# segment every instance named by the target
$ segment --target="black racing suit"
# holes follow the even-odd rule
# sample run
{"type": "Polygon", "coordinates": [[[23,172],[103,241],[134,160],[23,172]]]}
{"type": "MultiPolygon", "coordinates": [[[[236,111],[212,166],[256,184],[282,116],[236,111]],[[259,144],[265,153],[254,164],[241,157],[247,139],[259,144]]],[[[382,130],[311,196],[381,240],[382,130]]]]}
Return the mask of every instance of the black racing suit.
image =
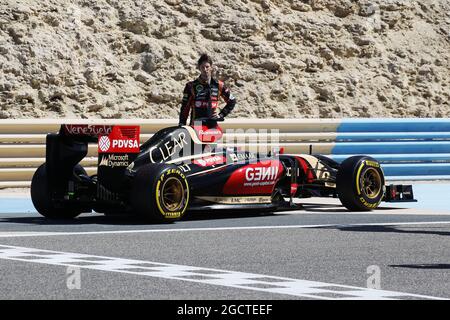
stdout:
{"type": "Polygon", "coordinates": [[[190,112],[190,124],[192,125],[197,118],[210,118],[217,117],[222,118],[228,115],[233,109],[235,107],[236,101],[235,97],[231,94],[230,90],[225,86],[223,82],[219,80],[211,79],[210,84],[205,83],[200,78],[187,83],[184,89],[179,121],[179,125],[185,125],[190,112]],[[222,97],[226,103],[226,106],[218,113],[218,107],[219,97],[222,97]]]}

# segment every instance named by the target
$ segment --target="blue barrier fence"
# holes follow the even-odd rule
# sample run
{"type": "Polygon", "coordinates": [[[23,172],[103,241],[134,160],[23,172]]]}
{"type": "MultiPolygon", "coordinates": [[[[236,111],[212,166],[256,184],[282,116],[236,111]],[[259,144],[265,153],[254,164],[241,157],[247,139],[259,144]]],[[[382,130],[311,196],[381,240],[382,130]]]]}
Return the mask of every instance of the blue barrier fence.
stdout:
{"type": "Polygon", "coordinates": [[[383,170],[388,179],[395,180],[410,180],[431,179],[446,180],[450,179],[450,119],[344,119],[337,127],[337,133],[336,142],[331,151],[331,157],[339,162],[352,155],[363,154],[371,156],[381,162],[383,170]]]}

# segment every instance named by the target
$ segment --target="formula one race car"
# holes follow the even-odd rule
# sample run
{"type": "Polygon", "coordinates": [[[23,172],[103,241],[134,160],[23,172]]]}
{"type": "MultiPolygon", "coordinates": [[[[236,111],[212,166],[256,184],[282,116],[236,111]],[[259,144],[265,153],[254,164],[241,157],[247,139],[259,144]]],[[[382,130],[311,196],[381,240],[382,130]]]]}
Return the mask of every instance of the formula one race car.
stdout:
{"type": "Polygon", "coordinates": [[[199,125],[170,127],[160,130],[140,146],[140,126],[69,124],[62,125],[59,132],[48,134],[46,140],[46,162],[37,169],[32,179],[31,190],[32,201],[38,212],[47,218],[72,218],[82,213],[94,211],[106,214],[135,214],[154,221],[173,221],[181,218],[186,211],[223,209],[242,210],[257,210],[267,212],[297,208],[292,199],[316,196],[321,197],[338,197],[343,205],[350,211],[368,211],[377,208],[381,201],[413,201],[412,186],[398,185],[385,186],[384,176],[379,162],[369,156],[353,156],[340,163],[322,155],[296,154],[284,154],[281,147],[262,154],[219,145],[223,132],[215,120],[201,119],[199,125]],[[90,177],[79,163],[88,154],[88,143],[98,143],[98,161],[97,174],[90,177]]]}

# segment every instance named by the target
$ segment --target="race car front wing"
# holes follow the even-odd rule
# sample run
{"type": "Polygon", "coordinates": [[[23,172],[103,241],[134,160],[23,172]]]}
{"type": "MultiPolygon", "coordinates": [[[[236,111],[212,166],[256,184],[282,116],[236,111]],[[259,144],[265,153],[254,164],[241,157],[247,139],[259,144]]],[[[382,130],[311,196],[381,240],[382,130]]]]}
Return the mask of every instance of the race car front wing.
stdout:
{"type": "Polygon", "coordinates": [[[399,185],[389,184],[391,185],[386,185],[386,189],[384,197],[382,201],[387,202],[417,202],[417,201],[414,197],[413,192],[412,185],[399,185]]]}

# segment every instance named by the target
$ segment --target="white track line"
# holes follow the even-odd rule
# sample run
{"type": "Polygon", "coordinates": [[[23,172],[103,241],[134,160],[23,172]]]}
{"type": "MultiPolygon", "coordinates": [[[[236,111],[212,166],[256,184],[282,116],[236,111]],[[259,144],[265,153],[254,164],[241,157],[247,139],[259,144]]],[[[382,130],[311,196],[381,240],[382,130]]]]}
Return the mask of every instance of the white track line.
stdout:
{"type": "MultiPolygon", "coordinates": [[[[410,208],[384,207],[384,210],[372,211],[369,213],[372,217],[372,215],[406,216],[450,216],[450,211],[434,211],[426,209],[410,208]]],[[[368,212],[357,212],[343,211],[339,212],[335,211],[316,211],[305,206],[305,209],[301,211],[293,211],[279,212],[283,215],[345,215],[347,216],[368,215],[368,212]]],[[[336,207],[332,210],[338,210],[343,208],[336,207]]],[[[327,206],[326,210],[331,210],[331,208],[327,206]]]]}
{"type": "Polygon", "coordinates": [[[425,225],[450,224],[450,221],[425,221],[423,222],[401,222],[379,223],[342,224],[331,224],[309,225],[293,225],[271,226],[259,226],[237,227],[216,227],[194,228],[154,229],[132,230],[93,231],[81,232],[30,232],[16,231],[0,232],[0,238],[21,237],[57,236],[88,235],[128,234],[147,233],[187,232],[210,231],[227,231],[246,230],[289,229],[325,228],[342,228],[362,226],[392,226],[425,225]]]}
{"type": "Polygon", "coordinates": [[[73,253],[12,246],[0,245],[0,259],[60,266],[72,266],[93,270],[122,273],[173,280],[177,280],[249,290],[308,298],[331,300],[379,300],[424,299],[430,299],[447,300],[443,298],[429,296],[351,286],[266,275],[225,270],[163,263],[158,262],[73,253]]]}

